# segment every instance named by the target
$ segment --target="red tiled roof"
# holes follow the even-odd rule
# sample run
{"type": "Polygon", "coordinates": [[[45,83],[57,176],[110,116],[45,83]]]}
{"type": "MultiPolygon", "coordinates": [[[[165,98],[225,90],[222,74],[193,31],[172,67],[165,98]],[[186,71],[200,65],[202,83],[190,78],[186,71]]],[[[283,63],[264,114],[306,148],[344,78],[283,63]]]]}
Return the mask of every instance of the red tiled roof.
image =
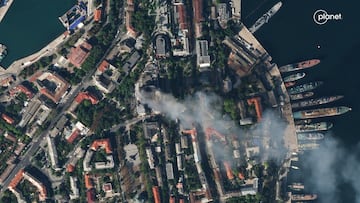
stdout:
{"type": "Polygon", "coordinates": [[[179,18],[178,22],[179,21],[180,30],[181,29],[185,29],[187,28],[186,17],[186,12],[184,8],[184,5],[180,4],[182,5],[177,5],[178,12],[179,18]]]}
{"type": "Polygon", "coordinates": [[[102,13],[101,8],[97,9],[96,8],[94,15],[94,21],[97,22],[101,20],[101,17],[102,13]]]}
{"type": "Polygon", "coordinates": [[[109,65],[109,63],[105,60],[104,59],[100,65],[99,65],[98,69],[100,72],[104,72],[106,69],[107,71],[107,69],[109,65]]]}
{"type": "Polygon", "coordinates": [[[75,129],[72,133],[67,139],[68,144],[69,143],[73,143],[75,139],[79,136],[80,132],[80,130],[79,129],[75,129]]]}
{"type": "Polygon", "coordinates": [[[33,93],[27,88],[24,86],[20,84],[21,85],[19,85],[15,87],[11,90],[10,91],[10,95],[12,96],[19,92],[23,92],[27,97],[29,99],[31,99],[33,97],[33,93]]]}
{"type": "Polygon", "coordinates": [[[4,135],[6,139],[10,140],[11,141],[16,143],[17,139],[12,135],[8,133],[4,133],[6,134],[4,135]]]}
{"type": "Polygon", "coordinates": [[[89,100],[90,100],[90,101],[93,105],[98,103],[98,99],[94,96],[91,94],[87,92],[80,92],[75,99],[75,100],[77,103],[81,103],[84,99],[89,100]]]}
{"type": "Polygon", "coordinates": [[[86,174],[84,175],[85,183],[86,190],[87,188],[88,190],[92,188],[93,188],[93,184],[92,184],[90,175],[89,174],[86,174]]]}
{"type": "Polygon", "coordinates": [[[112,153],[111,145],[110,144],[110,139],[108,138],[103,139],[95,140],[92,144],[90,148],[91,148],[91,149],[96,151],[99,147],[103,147],[105,148],[105,152],[108,154],[112,153]]]}
{"type": "MultiPolygon", "coordinates": [[[[58,103],[61,98],[69,87],[69,83],[63,79],[63,78],[58,75],[50,73],[46,78],[48,80],[52,81],[58,85],[58,87],[54,93],[50,92],[48,89],[44,88],[40,89],[40,93],[41,93],[47,97],[55,103],[58,103]]],[[[43,73],[46,74],[48,73],[43,73]]]]}
{"type": "Polygon", "coordinates": [[[94,189],[90,189],[92,190],[88,190],[86,193],[87,199],[87,203],[94,203],[95,202],[95,198],[94,189]]]}
{"type": "Polygon", "coordinates": [[[202,0],[193,0],[193,4],[194,18],[195,23],[198,23],[202,21],[203,20],[203,16],[201,15],[203,15],[202,10],[203,9],[202,4],[203,4],[202,0]]]}
{"type": "Polygon", "coordinates": [[[153,185],[152,190],[154,197],[154,202],[157,203],[161,203],[159,191],[159,187],[158,186],[154,186],[153,185]]]}
{"type": "Polygon", "coordinates": [[[75,166],[71,164],[68,164],[66,169],[68,173],[69,172],[70,173],[74,171],[75,170],[75,166]]]}
{"type": "Polygon", "coordinates": [[[1,116],[3,120],[4,120],[9,124],[13,124],[14,123],[14,119],[13,119],[9,116],[3,113],[1,116]]]}
{"type": "Polygon", "coordinates": [[[15,188],[20,181],[22,180],[24,172],[24,169],[21,169],[15,176],[11,181],[9,185],[10,188],[15,188]]]}
{"type": "Polygon", "coordinates": [[[169,200],[169,203],[175,203],[175,197],[173,196],[171,196],[169,200]]]}
{"type": "Polygon", "coordinates": [[[68,56],[69,61],[75,66],[79,68],[88,56],[92,47],[89,43],[85,42],[84,43],[80,45],[75,48],[71,48],[70,53],[68,56]]]}

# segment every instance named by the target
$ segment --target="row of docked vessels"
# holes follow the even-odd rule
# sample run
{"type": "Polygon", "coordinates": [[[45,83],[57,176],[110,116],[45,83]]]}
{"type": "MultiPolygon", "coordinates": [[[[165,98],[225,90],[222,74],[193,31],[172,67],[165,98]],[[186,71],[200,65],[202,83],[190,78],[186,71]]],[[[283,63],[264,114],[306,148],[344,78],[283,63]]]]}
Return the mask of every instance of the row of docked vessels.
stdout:
{"type": "MultiPolygon", "coordinates": [[[[294,118],[299,120],[295,120],[295,127],[297,138],[299,142],[298,147],[300,151],[316,149],[321,145],[317,142],[325,138],[322,132],[332,128],[333,124],[329,122],[312,122],[312,118],[317,118],[317,115],[321,116],[322,114],[313,113],[314,116],[303,116],[303,111],[294,112],[294,118]]],[[[324,83],[321,81],[312,82],[295,86],[295,81],[299,80],[305,77],[305,73],[297,73],[283,78],[291,100],[302,100],[297,102],[292,103],[292,108],[302,108],[320,105],[332,102],[342,98],[343,96],[322,97],[313,99],[303,100],[314,96],[313,90],[324,83]]],[[[317,194],[310,194],[304,193],[304,184],[300,183],[293,183],[287,187],[296,193],[290,192],[290,198],[291,202],[304,202],[313,201],[318,198],[317,194]]],[[[283,73],[301,70],[312,67],[320,63],[321,60],[315,59],[305,61],[284,66],[279,68],[280,72],[283,73]]],[[[307,110],[308,113],[315,110],[307,110]]]]}
{"type": "MultiPolygon", "coordinates": [[[[312,91],[324,83],[321,81],[310,82],[292,87],[294,82],[295,81],[305,77],[306,73],[297,73],[292,75],[288,76],[283,79],[290,95],[290,100],[299,100],[311,97],[315,94],[312,91]]],[[[294,119],[304,119],[319,118],[331,116],[340,115],[345,113],[351,110],[351,108],[343,106],[339,106],[341,107],[321,108],[309,110],[303,110],[295,112],[293,114],[294,119]]],[[[323,97],[296,102],[291,104],[292,108],[299,108],[310,107],[325,104],[336,101],[344,97],[341,95],[337,95],[335,96],[323,97]]],[[[283,73],[295,71],[304,69],[312,67],[320,63],[320,59],[313,59],[309,60],[296,63],[283,66],[279,68],[280,72],[283,73]]],[[[301,129],[306,129],[319,128],[314,124],[309,125],[300,125],[301,129]]],[[[323,123],[318,123],[319,125],[323,126],[323,123]]]]}
{"type": "MultiPolygon", "coordinates": [[[[312,201],[317,199],[317,194],[305,194],[301,193],[299,194],[295,194],[291,193],[291,201],[299,202],[300,201],[312,201]]],[[[297,192],[303,192],[305,188],[304,184],[299,182],[296,182],[289,185],[288,184],[289,189],[290,189],[297,192]]]]}

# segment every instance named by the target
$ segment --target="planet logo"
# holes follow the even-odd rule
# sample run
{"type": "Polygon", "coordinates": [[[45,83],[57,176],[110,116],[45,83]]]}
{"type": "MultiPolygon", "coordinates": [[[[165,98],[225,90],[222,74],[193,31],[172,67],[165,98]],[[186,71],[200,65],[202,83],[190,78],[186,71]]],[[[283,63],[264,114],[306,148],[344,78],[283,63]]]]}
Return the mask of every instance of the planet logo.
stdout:
{"type": "Polygon", "coordinates": [[[341,13],[335,14],[328,14],[327,11],[320,9],[318,11],[317,9],[313,15],[313,19],[316,24],[321,25],[325,24],[326,23],[330,20],[342,20],[342,15],[341,13]]]}

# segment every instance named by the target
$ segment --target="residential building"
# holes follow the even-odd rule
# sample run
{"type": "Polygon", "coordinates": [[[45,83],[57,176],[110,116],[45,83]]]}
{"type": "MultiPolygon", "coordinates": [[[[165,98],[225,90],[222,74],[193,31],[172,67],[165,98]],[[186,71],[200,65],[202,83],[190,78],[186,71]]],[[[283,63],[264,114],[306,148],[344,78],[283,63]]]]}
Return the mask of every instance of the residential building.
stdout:
{"type": "Polygon", "coordinates": [[[52,168],[56,171],[60,171],[61,170],[58,165],[58,156],[56,148],[54,141],[54,139],[49,136],[46,136],[48,149],[52,168]]]}
{"type": "Polygon", "coordinates": [[[173,180],[174,178],[173,166],[172,163],[166,163],[166,171],[167,179],[169,180],[173,180]]]}
{"type": "Polygon", "coordinates": [[[90,53],[91,48],[92,50],[92,45],[86,42],[83,42],[82,44],[76,47],[71,48],[69,55],[67,56],[70,63],[74,65],[75,67],[80,68],[82,64],[88,56],[90,53]]]}
{"type": "Polygon", "coordinates": [[[78,181],[76,177],[71,176],[69,177],[70,179],[70,187],[71,191],[70,196],[69,194],[71,200],[73,200],[79,198],[79,189],[77,185],[79,183],[77,183],[78,181]]]}
{"type": "Polygon", "coordinates": [[[36,80],[36,84],[40,90],[41,95],[42,94],[57,104],[70,86],[70,84],[60,76],[54,73],[48,72],[43,72],[42,74],[37,77],[33,79],[36,80]]]}
{"type": "Polygon", "coordinates": [[[210,67],[210,56],[208,54],[208,41],[206,40],[197,40],[196,42],[196,46],[197,62],[197,66],[199,66],[201,71],[201,68],[205,68],[210,67]]]}
{"type": "Polygon", "coordinates": [[[129,73],[130,70],[135,66],[137,62],[140,58],[141,57],[139,53],[136,50],[125,63],[122,68],[125,72],[129,73]]]}

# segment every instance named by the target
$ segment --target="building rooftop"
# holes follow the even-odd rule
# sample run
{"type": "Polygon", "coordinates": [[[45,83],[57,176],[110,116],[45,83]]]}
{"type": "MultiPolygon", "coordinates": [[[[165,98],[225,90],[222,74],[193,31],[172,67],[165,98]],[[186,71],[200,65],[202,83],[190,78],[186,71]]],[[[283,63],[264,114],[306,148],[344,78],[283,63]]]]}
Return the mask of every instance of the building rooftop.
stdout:
{"type": "Polygon", "coordinates": [[[196,43],[197,62],[197,65],[201,68],[210,67],[210,56],[208,54],[208,41],[206,40],[197,40],[196,43]]]}
{"type": "Polygon", "coordinates": [[[20,84],[21,85],[16,86],[12,89],[8,92],[10,92],[10,96],[14,96],[16,93],[20,92],[24,93],[27,97],[29,99],[31,99],[33,97],[33,93],[26,87],[25,86],[20,84]]]}
{"type": "Polygon", "coordinates": [[[85,186],[87,190],[88,190],[94,187],[91,177],[89,174],[85,174],[84,176],[85,186]]]}
{"type": "Polygon", "coordinates": [[[43,72],[40,76],[37,77],[37,84],[39,88],[41,93],[47,97],[55,103],[59,102],[61,98],[67,90],[69,87],[71,85],[60,76],[54,73],[47,72],[43,72]]]}
{"type": "Polygon", "coordinates": [[[95,201],[95,189],[93,188],[88,190],[87,190],[86,194],[87,198],[87,203],[94,203],[95,201]]]}
{"type": "Polygon", "coordinates": [[[132,16],[134,9],[134,5],[133,0],[127,0],[126,14],[125,18],[126,20],[126,24],[127,34],[132,37],[136,39],[137,33],[132,25],[131,18],[132,20],[132,16]]]}
{"type": "Polygon", "coordinates": [[[7,122],[9,124],[13,124],[14,123],[14,119],[7,115],[8,114],[2,113],[1,118],[7,122]]]}
{"type": "Polygon", "coordinates": [[[75,166],[71,164],[68,164],[66,168],[66,171],[70,173],[74,171],[75,170],[75,166]]]}
{"type": "Polygon", "coordinates": [[[101,8],[97,8],[94,13],[94,21],[97,22],[101,21],[102,13],[102,12],[101,8]]]}
{"type": "Polygon", "coordinates": [[[194,19],[195,23],[199,23],[199,22],[203,21],[203,15],[202,10],[203,12],[203,1],[201,0],[193,0],[192,3],[193,1],[193,5],[194,19]]]}
{"type": "Polygon", "coordinates": [[[130,69],[134,67],[137,62],[140,58],[140,54],[136,51],[135,51],[122,67],[125,72],[129,72],[130,69]]]}
{"type": "Polygon", "coordinates": [[[92,104],[94,105],[98,103],[99,101],[95,96],[88,92],[80,92],[75,99],[75,102],[80,103],[84,100],[89,100],[91,103],[92,104]]]}
{"type": "Polygon", "coordinates": [[[75,67],[80,68],[82,64],[88,56],[90,53],[90,49],[91,51],[92,47],[89,43],[85,42],[82,43],[82,44],[76,47],[71,48],[70,52],[68,56],[69,61],[75,66],[75,67]]]}
{"type": "Polygon", "coordinates": [[[152,189],[154,198],[154,202],[157,203],[161,203],[160,195],[159,191],[159,187],[157,186],[153,186],[152,189]]]}
{"type": "Polygon", "coordinates": [[[79,189],[77,185],[77,178],[72,176],[68,177],[70,178],[70,186],[71,190],[70,199],[75,199],[79,197],[79,189]]]}
{"type": "Polygon", "coordinates": [[[165,36],[159,35],[156,38],[155,42],[156,48],[156,56],[159,57],[165,57],[166,55],[166,41],[164,37],[165,36]]]}
{"type": "Polygon", "coordinates": [[[108,69],[109,63],[105,60],[104,59],[100,65],[99,65],[97,70],[101,72],[103,72],[108,69]]]}
{"type": "Polygon", "coordinates": [[[104,192],[111,192],[112,190],[112,184],[110,183],[107,183],[103,184],[102,188],[104,192]]]}
{"type": "Polygon", "coordinates": [[[111,154],[112,152],[111,144],[110,143],[110,139],[108,138],[103,139],[95,140],[90,147],[92,150],[97,151],[98,148],[101,147],[105,149],[105,151],[107,154],[111,154]]]}
{"type": "Polygon", "coordinates": [[[69,135],[66,139],[68,143],[73,143],[76,138],[80,135],[80,130],[79,129],[75,129],[70,135],[70,137],[69,135]]]}

